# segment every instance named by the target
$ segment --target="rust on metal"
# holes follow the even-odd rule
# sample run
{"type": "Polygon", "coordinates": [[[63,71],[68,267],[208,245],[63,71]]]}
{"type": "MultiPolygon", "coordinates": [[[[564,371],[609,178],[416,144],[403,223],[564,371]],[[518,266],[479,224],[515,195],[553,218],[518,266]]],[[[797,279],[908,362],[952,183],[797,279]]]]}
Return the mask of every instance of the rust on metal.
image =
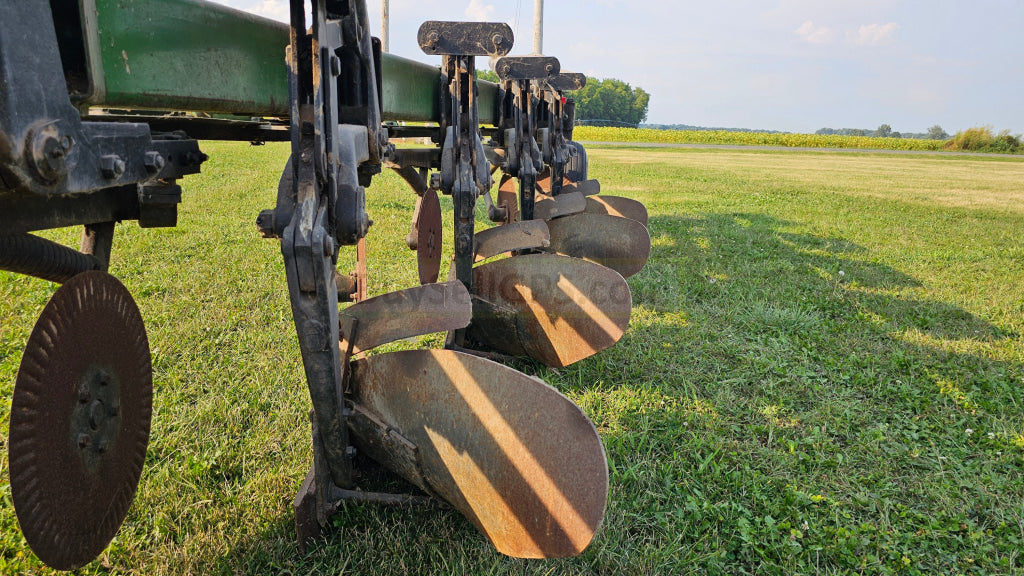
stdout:
{"type": "MultiPolygon", "coordinates": [[[[504,555],[526,558],[566,557],[579,554],[590,543],[603,518],[608,490],[608,470],[602,443],[591,421],[576,405],[544,382],[489,360],[449,350],[418,350],[376,355],[353,362],[354,401],[374,414],[386,425],[416,446],[419,470],[432,493],[437,494],[467,517],[504,555]]],[[[372,457],[380,456],[388,467],[387,456],[371,453],[372,447],[359,447],[372,457]]]]}
{"type": "Polygon", "coordinates": [[[586,200],[584,196],[577,192],[571,192],[569,193],[563,193],[556,196],[550,196],[542,194],[537,194],[535,204],[534,215],[536,219],[546,220],[581,213],[586,209],[586,200]]]}
{"type": "Polygon", "coordinates": [[[628,325],[632,305],[629,287],[621,275],[609,268],[579,259],[550,254],[532,254],[503,259],[480,265],[474,269],[474,318],[466,333],[467,338],[503,353],[529,356],[549,366],[558,367],[565,366],[588,357],[615,344],[622,336],[628,325]]]}
{"type": "Polygon", "coordinates": [[[648,223],[648,212],[644,204],[636,200],[630,198],[614,196],[593,196],[586,199],[586,213],[605,214],[626,218],[637,221],[646,227],[648,223]]]}
{"type": "Polygon", "coordinates": [[[442,256],[442,218],[440,204],[436,191],[428,189],[419,200],[416,218],[417,242],[417,258],[419,279],[421,284],[429,284],[438,280],[442,256]]]}
{"type": "Polygon", "coordinates": [[[595,179],[586,180],[574,183],[566,178],[566,183],[563,189],[563,193],[568,192],[578,192],[586,196],[592,196],[600,193],[601,189],[600,182],[595,179]]]}
{"type": "Polygon", "coordinates": [[[356,284],[356,288],[351,297],[353,302],[360,302],[366,300],[368,296],[367,259],[367,254],[365,238],[359,238],[356,247],[356,269],[351,275],[355,280],[356,284]]]}
{"type": "Polygon", "coordinates": [[[56,569],[71,570],[86,564],[103,551],[122,523],[135,494],[148,444],[152,407],[152,372],[148,342],[142,318],[129,292],[115,277],[93,270],[74,276],[58,289],[44,309],[31,334],[20,365],[12,401],[9,455],[12,499],[21,529],[31,548],[42,561],[56,569]]]}
{"type": "Polygon", "coordinates": [[[351,335],[342,334],[343,338],[350,338],[351,354],[357,354],[389,342],[421,335],[463,328],[471,321],[471,303],[468,291],[461,282],[451,281],[444,283],[423,285],[399,291],[391,292],[362,301],[341,311],[339,316],[357,319],[357,326],[354,339],[351,335]]]}
{"type": "Polygon", "coordinates": [[[501,179],[497,196],[497,206],[506,209],[506,223],[516,222],[519,218],[518,194],[517,189],[517,180],[511,176],[505,174],[501,179]]]}
{"type": "Polygon", "coordinates": [[[495,227],[477,232],[474,237],[475,245],[475,261],[479,262],[501,254],[514,251],[549,247],[550,243],[548,227],[544,221],[536,220],[531,220],[495,227]]]}
{"type": "Polygon", "coordinates": [[[639,272],[645,265],[650,255],[651,245],[649,232],[644,225],[634,220],[603,214],[584,213],[554,220],[548,222],[551,244],[549,250],[556,253],[592,261],[612,269],[627,278],[639,272]]]}

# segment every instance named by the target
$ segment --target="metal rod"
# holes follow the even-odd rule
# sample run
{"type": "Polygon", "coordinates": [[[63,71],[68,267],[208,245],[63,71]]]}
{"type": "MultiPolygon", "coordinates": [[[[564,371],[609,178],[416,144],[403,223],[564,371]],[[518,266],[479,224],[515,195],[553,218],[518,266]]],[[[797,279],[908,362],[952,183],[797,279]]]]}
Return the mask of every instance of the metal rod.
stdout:
{"type": "Polygon", "coordinates": [[[381,34],[382,50],[389,53],[389,0],[381,0],[381,34]]]}
{"type": "Polygon", "coordinates": [[[534,13],[534,25],[533,48],[533,53],[538,55],[543,54],[543,48],[542,44],[543,34],[543,0],[535,0],[534,13]]]}
{"type": "Polygon", "coordinates": [[[77,251],[49,240],[28,234],[0,236],[0,269],[32,276],[58,283],[62,283],[79,273],[91,270],[103,270],[103,266],[97,258],[77,251]]]}

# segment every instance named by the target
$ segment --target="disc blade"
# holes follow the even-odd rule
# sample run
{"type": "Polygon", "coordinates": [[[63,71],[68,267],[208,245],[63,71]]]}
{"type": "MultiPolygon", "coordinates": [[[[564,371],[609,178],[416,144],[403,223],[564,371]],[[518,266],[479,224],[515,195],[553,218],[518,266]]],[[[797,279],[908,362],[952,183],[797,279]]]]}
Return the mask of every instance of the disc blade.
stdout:
{"type": "Polygon", "coordinates": [[[646,207],[640,202],[630,198],[611,196],[593,196],[586,199],[586,213],[604,214],[632,219],[642,224],[646,227],[648,223],[648,213],[646,207]]]}
{"type": "Polygon", "coordinates": [[[586,208],[586,200],[584,196],[576,191],[571,193],[564,193],[554,197],[538,194],[535,201],[534,216],[536,219],[547,220],[579,213],[583,212],[586,208]]]}
{"type": "Polygon", "coordinates": [[[345,308],[339,314],[357,319],[352,353],[356,354],[393,341],[427,334],[463,328],[471,321],[472,308],[469,293],[461,282],[453,281],[444,283],[423,285],[374,297],[345,308]]]}
{"type": "Polygon", "coordinates": [[[502,226],[498,226],[477,232],[474,236],[475,248],[475,258],[477,262],[491,258],[500,254],[512,251],[547,247],[550,243],[549,233],[546,222],[539,220],[516,222],[502,226]]]}
{"type": "Polygon", "coordinates": [[[497,197],[497,205],[506,209],[506,223],[516,222],[519,218],[518,183],[516,179],[506,174],[502,176],[497,197]]]}
{"type": "Polygon", "coordinates": [[[419,471],[429,487],[467,517],[503,554],[525,558],[565,557],[578,554],[589,544],[603,517],[608,489],[608,471],[602,443],[592,423],[574,403],[541,381],[489,360],[448,350],[416,350],[376,355],[352,363],[355,400],[416,446],[419,471]]]}
{"type": "Polygon", "coordinates": [[[627,279],[641,270],[649,258],[651,247],[650,235],[644,225],[634,220],[601,214],[584,213],[549,221],[550,241],[550,251],[598,263],[613,269],[627,279]]]}
{"type": "Polygon", "coordinates": [[[439,200],[435,191],[428,189],[423,195],[420,200],[416,223],[417,233],[417,259],[420,284],[429,284],[438,280],[441,262],[442,242],[442,218],[439,200]]]}
{"type": "Polygon", "coordinates": [[[61,571],[79,568],[100,554],[117,532],[135,495],[148,444],[152,406],[152,373],[148,342],[139,311],[127,289],[115,278],[103,272],[93,271],[76,275],[58,289],[44,309],[31,334],[20,365],[12,401],[9,454],[12,497],[19,524],[31,548],[43,562],[61,571]]]}
{"type": "Polygon", "coordinates": [[[627,329],[632,306],[630,291],[624,279],[612,269],[583,260],[550,254],[533,254],[514,257],[483,264],[474,269],[473,294],[483,300],[480,306],[474,301],[474,318],[466,333],[468,338],[505,353],[515,355],[525,354],[549,366],[558,367],[565,366],[588,357],[615,344],[627,329]]]}

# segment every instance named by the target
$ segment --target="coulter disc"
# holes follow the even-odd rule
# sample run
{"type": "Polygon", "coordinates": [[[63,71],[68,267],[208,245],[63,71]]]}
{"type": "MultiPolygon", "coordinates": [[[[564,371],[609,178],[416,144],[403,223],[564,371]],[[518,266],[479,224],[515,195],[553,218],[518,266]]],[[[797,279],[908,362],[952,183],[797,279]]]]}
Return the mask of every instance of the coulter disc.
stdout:
{"type": "Polygon", "coordinates": [[[550,196],[538,194],[535,201],[534,216],[536,219],[547,220],[584,212],[587,206],[585,197],[580,192],[567,192],[554,197],[550,196]]]}
{"type": "MultiPolygon", "coordinates": [[[[525,558],[551,558],[577,555],[587,547],[603,518],[608,490],[608,471],[603,446],[593,424],[573,402],[543,382],[495,362],[450,350],[415,350],[376,355],[352,363],[354,401],[415,446],[415,467],[392,462],[390,467],[414,476],[411,481],[425,485],[467,517],[503,554],[525,558]]],[[[371,442],[362,449],[388,466],[387,453],[371,442]]]]}
{"type": "Polygon", "coordinates": [[[473,284],[474,300],[473,321],[467,329],[466,337],[506,354],[529,356],[549,366],[562,367],[588,357],[615,344],[622,336],[627,328],[632,306],[629,288],[623,277],[610,268],[575,258],[549,254],[530,254],[486,263],[474,269],[473,284]]]}
{"type": "Polygon", "coordinates": [[[102,552],[119,528],[135,495],[148,444],[152,405],[152,373],[148,342],[140,313],[130,294],[115,277],[93,270],[75,276],[58,289],[44,309],[31,334],[20,365],[12,402],[9,451],[12,498],[21,529],[31,548],[42,561],[56,569],[71,570],[86,564],[102,552]]]}
{"type": "Polygon", "coordinates": [[[631,198],[612,196],[593,196],[586,199],[587,206],[585,212],[599,214],[604,214],[626,218],[639,222],[645,226],[648,224],[648,212],[644,204],[631,198]]]}
{"type": "Polygon", "coordinates": [[[550,252],[585,259],[611,268],[626,278],[636,274],[645,266],[651,252],[651,241],[648,231],[644,225],[632,219],[602,214],[584,213],[548,221],[550,236],[550,252]]]}
{"type": "Polygon", "coordinates": [[[436,192],[428,189],[421,198],[416,224],[417,230],[417,256],[420,284],[429,284],[437,281],[440,269],[442,246],[442,220],[440,204],[436,192]]]}

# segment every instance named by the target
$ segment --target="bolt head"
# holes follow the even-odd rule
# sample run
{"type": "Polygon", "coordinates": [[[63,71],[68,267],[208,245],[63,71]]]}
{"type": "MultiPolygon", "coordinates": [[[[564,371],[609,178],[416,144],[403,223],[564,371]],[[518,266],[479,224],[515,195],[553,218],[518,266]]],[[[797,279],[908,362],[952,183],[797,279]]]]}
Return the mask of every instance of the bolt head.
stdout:
{"type": "Polygon", "coordinates": [[[88,434],[82,433],[78,435],[78,446],[81,448],[85,448],[90,445],[91,439],[88,434]]]}
{"type": "Polygon", "coordinates": [[[107,179],[115,179],[119,178],[124,174],[126,167],[125,161],[115,154],[111,154],[100,157],[100,167],[103,177],[107,179]]]}

